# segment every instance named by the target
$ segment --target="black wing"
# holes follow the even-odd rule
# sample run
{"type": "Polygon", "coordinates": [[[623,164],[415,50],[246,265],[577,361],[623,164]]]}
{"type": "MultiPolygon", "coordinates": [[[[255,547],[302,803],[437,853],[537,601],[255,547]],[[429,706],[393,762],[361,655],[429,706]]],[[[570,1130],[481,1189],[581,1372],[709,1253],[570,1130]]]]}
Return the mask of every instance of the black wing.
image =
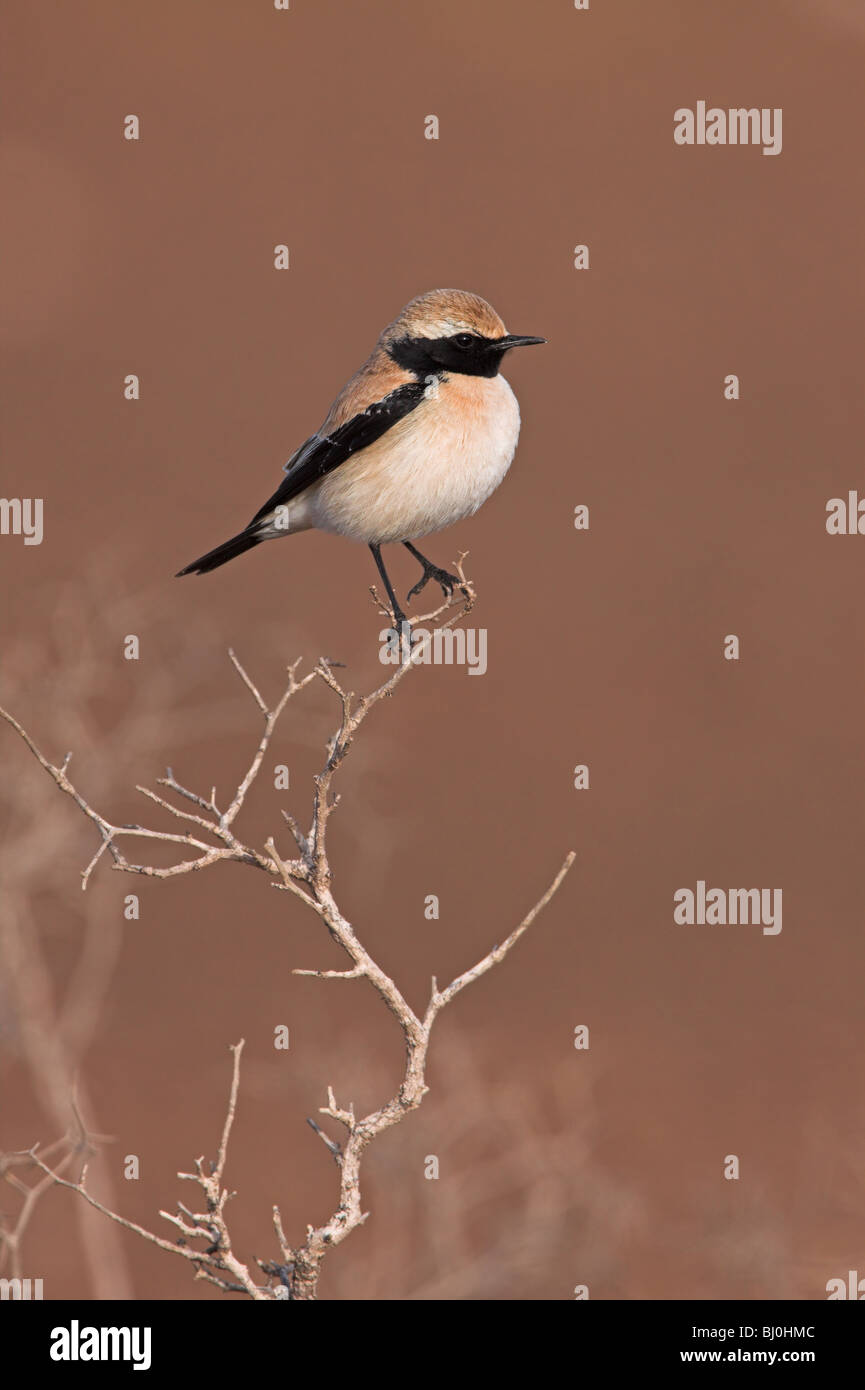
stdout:
{"type": "Polygon", "coordinates": [[[327,435],[315,434],[306,441],[285,466],[286,476],[277,490],[259,510],[249,523],[250,528],[279,506],[288,503],[313,483],[338,467],[354,454],[372,444],[421,403],[426,391],[426,383],[419,381],[405,384],[339,426],[327,435]]]}

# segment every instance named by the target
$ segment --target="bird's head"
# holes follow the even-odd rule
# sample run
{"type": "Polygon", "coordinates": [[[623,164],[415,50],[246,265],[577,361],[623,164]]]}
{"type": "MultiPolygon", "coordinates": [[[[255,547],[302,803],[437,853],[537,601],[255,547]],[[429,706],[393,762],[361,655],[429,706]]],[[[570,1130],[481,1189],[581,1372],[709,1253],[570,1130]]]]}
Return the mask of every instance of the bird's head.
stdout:
{"type": "Polygon", "coordinates": [[[382,334],[381,346],[398,364],[421,377],[446,372],[492,377],[498,373],[504,354],[514,347],[544,343],[544,338],[508,334],[503,321],[487,301],[469,292],[450,289],[438,289],[423,294],[410,301],[382,334]]]}

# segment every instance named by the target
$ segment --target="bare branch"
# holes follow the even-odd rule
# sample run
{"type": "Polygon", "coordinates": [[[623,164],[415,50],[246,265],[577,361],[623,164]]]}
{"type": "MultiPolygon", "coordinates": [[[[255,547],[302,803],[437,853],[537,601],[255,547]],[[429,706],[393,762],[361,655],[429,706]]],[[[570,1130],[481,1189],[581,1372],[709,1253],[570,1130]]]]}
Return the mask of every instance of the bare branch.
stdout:
{"type": "Polygon", "coordinates": [[[236,1112],[239,1083],[241,1054],[245,1045],[245,1040],[240,1038],[239,1043],[231,1047],[234,1060],[229,1103],[220,1144],[216,1166],[213,1176],[213,1180],[217,1185],[221,1184],[227,1156],[228,1145],[236,1112]]]}
{"type": "MultiPolygon", "coordinates": [[[[222,1184],[239,1092],[243,1039],[233,1047],[233,1071],[227,1110],[216,1162],[208,1169],[203,1158],[195,1160],[195,1171],[177,1176],[198,1186],[203,1195],[205,1210],[197,1214],[179,1202],[176,1213],[160,1213],[179,1232],[179,1243],[169,1242],[111,1211],[87,1191],[84,1171],[78,1183],[70,1182],[33,1152],[32,1159],[49,1180],[72,1190],[113,1221],[195,1265],[196,1277],[255,1299],[315,1298],[322,1261],[327,1253],[365,1220],[360,1191],[361,1160],[368,1144],[419,1106],[427,1092],[426,1065],[432,1029],[438,1015],[462,990],[503,961],[558,890],[576,857],[570,852],[546,891],[503,941],[441,991],[433,978],[430,998],[422,1019],[410,1006],[397,984],[375,961],[337,905],[330,888],[332,875],[327,852],[327,826],[337,801],[332,782],[367,715],[392,694],[423,653],[415,646],[377,689],[358,699],[334,674],[338,664],[322,658],[299,680],[297,662],[288,667],[288,680],[277,703],[270,708],[232,649],[229,657],[265,724],[250,762],[226,810],[217,808],[215,788],[208,798],[179,784],[170,768],[158,784],[198,809],[191,813],[140,785],[137,790],[163,811],[207,834],[214,843],[206,843],[188,829],[182,834],[135,825],[115,826],[93,810],[67,778],[68,755],[61,768],[51,765],[13,716],[0,710],[50,776],[97,827],[102,841],[83,874],[83,887],[106,849],[117,871],[165,878],[198,871],[221,861],[240,862],[267,873],[274,886],[299,898],[316,913],[351,964],[343,970],[294,969],[293,974],[325,980],[367,979],[400,1027],[405,1051],[405,1068],[398,1092],[372,1112],[358,1119],[353,1106],[338,1106],[331,1086],[322,1112],[345,1129],[344,1144],[337,1144],[313,1119],[307,1121],[335,1159],[340,1172],[338,1202],[330,1218],[319,1227],[309,1226],[303,1245],[289,1247],[277,1206],[271,1209],[281,1260],[256,1262],[278,1284],[259,1288],[246,1266],[234,1254],[224,1212],[231,1195],[222,1184]],[[306,834],[288,812],[282,812],[301,858],[284,861],[271,835],[260,850],[237,839],[233,826],[260,771],[278,721],[290,699],[314,681],[320,681],[337,698],[338,726],[327,744],[325,763],[314,779],[310,830],[306,834]],[[124,837],[153,840],[200,852],[166,867],[130,863],[118,845],[124,837]],[[188,1243],[205,1241],[203,1250],[188,1243]]],[[[463,555],[457,564],[463,599],[447,598],[436,610],[414,622],[438,622],[450,608],[458,610],[438,624],[447,629],[471,611],[475,594],[462,572],[463,555]]]]}
{"type": "Polygon", "coordinates": [[[557,891],[576,858],[575,852],[571,851],[545,893],[501,945],[495,947],[473,967],[452,981],[443,992],[439,992],[434,979],[431,996],[424,1022],[427,1027],[431,1025],[438,1012],[465,987],[479,978],[496,964],[502,961],[519,939],[532,924],[557,891]]]}
{"type": "Polygon", "coordinates": [[[355,979],[363,977],[365,972],[361,967],[357,966],[350,970],[342,971],[336,971],[330,970],[324,971],[308,969],[293,969],[292,973],[296,975],[325,979],[355,979]]]}
{"type": "Polygon", "coordinates": [[[221,1187],[231,1132],[236,1112],[240,1073],[240,1059],[245,1043],[243,1039],[232,1047],[233,1065],[230,1093],[217,1159],[210,1173],[205,1172],[203,1159],[196,1160],[196,1174],[178,1174],[178,1177],[196,1182],[203,1192],[207,1213],[194,1214],[181,1203],[178,1207],[188,1219],[162,1210],[159,1214],[180,1232],[184,1243],[168,1241],[107,1207],[91,1194],[86,1185],[86,1164],[78,1182],[70,1182],[44,1162],[34,1147],[28,1154],[50,1182],[74,1192],[108,1219],[168,1253],[177,1255],[196,1266],[197,1274],[224,1289],[245,1293],[255,1301],[269,1301],[274,1295],[256,1284],[246,1266],[234,1254],[223,1211],[230,1194],[221,1187]],[[189,1247],[184,1241],[197,1239],[207,1241],[206,1250],[189,1247]],[[222,1278],[222,1270],[234,1277],[230,1281],[222,1278]]]}
{"type": "Polygon", "coordinates": [[[268,709],[260,694],[243,667],[237,658],[233,649],[229,648],[229,656],[232,663],[247,688],[252,694],[259,709],[264,717],[267,718],[269,713],[268,709]]]}

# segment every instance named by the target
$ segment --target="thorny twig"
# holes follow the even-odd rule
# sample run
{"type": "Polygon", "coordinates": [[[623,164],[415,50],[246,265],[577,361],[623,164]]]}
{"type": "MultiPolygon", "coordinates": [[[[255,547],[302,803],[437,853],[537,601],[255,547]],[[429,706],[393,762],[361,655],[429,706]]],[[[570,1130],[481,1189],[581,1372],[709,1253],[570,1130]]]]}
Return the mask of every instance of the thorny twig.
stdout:
{"type": "MultiPolygon", "coordinates": [[[[103,1206],[86,1188],[86,1166],[78,1182],[66,1180],[33,1149],[26,1156],[52,1181],[71,1189],[114,1222],[195,1265],[196,1277],[257,1300],[315,1299],[324,1255],[367,1219],[361,1204],[360,1175],[363,1154],[371,1141],[419,1106],[426,1092],[425,1069],[433,1024],[441,1010],[462,990],[504,959],[556,892],[576,857],[571,851],[543,895],[505,940],[441,990],[434,978],[423,1018],[415,1013],[395,983],[366,950],[331,894],[327,842],[328,821],[339,800],[332,793],[333,779],[368,713],[391,694],[416,662],[417,650],[407,649],[400,664],[379,688],[358,699],[336,679],[333,663],[321,658],[310,672],[298,679],[298,661],[288,668],[288,683],[274,707],[268,705],[232,650],[229,656],[265,723],[252,759],[225,810],[217,805],[215,788],[207,797],[183,787],[170,769],[158,784],[196,810],[185,810],[145,787],[136,789],[187,827],[181,833],[111,823],[92,808],[68,778],[69,756],[58,766],[48,762],[20,723],[0,707],[0,715],[13,727],[54,782],[98,828],[101,843],[81,876],[84,889],[99,859],[107,852],[116,871],[164,878],[195,872],[221,861],[241,862],[268,874],[276,888],[299,897],[322,919],[330,935],[351,960],[351,968],[342,971],[299,969],[293,973],[323,979],[367,979],[397,1021],[405,1040],[406,1060],[403,1078],[396,1094],[376,1110],[360,1118],[337,1103],[331,1086],[322,1113],[346,1131],[341,1145],[329,1137],[314,1120],[309,1122],[338,1164],[339,1201],[329,1220],[317,1227],[309,1226],[303,1245],[289,1246],[276,1205],[272,1217],[281,1260],[256,1262],[272,1282],[261,1287],[233,1250],[224,1210],[231,1194],[221,1185],[238,1095],[242,1040],[232,1048],[234,1060],[229,1104],[216,1163],[207,1171],[203,1157],[195,1161],[195,1173],[177,1175],[201,1188],[205,1211],[194,1213],[179,1202],[177,1214],[159,1213],[180,1232],[176,1244],[152,1233],[103,1206]],[[292,697],[317,679],[334,693],[340,708],[339,725],[329,742],[325,764],[315,778],[310,829],[306,832],[285,813],[298,857],[283,859],[272,836],[260,850],[236,837],[233,825],[260,770],[278,721],[292,697]],[[163,869],[129,860],[118,842],[133,839],[158,840],[197,852],[163,869]],[[205,1241],[203,1250],[189,1243],[205,1241]]],[[[448,609],[459,603],[459,610],[439,626],[451,627],[473,607],[474,593],[462,573],[462,556],[457,569],[464,587],[462,601],[451,598],[416,622],[437,622],[448,609]]]]}

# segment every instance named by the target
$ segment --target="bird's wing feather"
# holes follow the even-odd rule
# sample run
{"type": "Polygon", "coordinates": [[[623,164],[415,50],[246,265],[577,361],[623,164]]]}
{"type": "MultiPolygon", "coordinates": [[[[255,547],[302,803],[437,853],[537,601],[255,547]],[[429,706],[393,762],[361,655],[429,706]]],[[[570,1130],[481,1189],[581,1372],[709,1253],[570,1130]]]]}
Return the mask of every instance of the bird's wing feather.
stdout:
{"type": "Polygon", "coordinates": [[[250,527],[264,518],[278,506],[288,503],[313,483],[338,467],[354,454],[373,443],[420,404],[426,392],[426,384],[422,381],[413,380],[400,386],[328,432],[314,434],[300,447],[285,466],[286,476],[280,486],[251,520],[250,527]]]}

